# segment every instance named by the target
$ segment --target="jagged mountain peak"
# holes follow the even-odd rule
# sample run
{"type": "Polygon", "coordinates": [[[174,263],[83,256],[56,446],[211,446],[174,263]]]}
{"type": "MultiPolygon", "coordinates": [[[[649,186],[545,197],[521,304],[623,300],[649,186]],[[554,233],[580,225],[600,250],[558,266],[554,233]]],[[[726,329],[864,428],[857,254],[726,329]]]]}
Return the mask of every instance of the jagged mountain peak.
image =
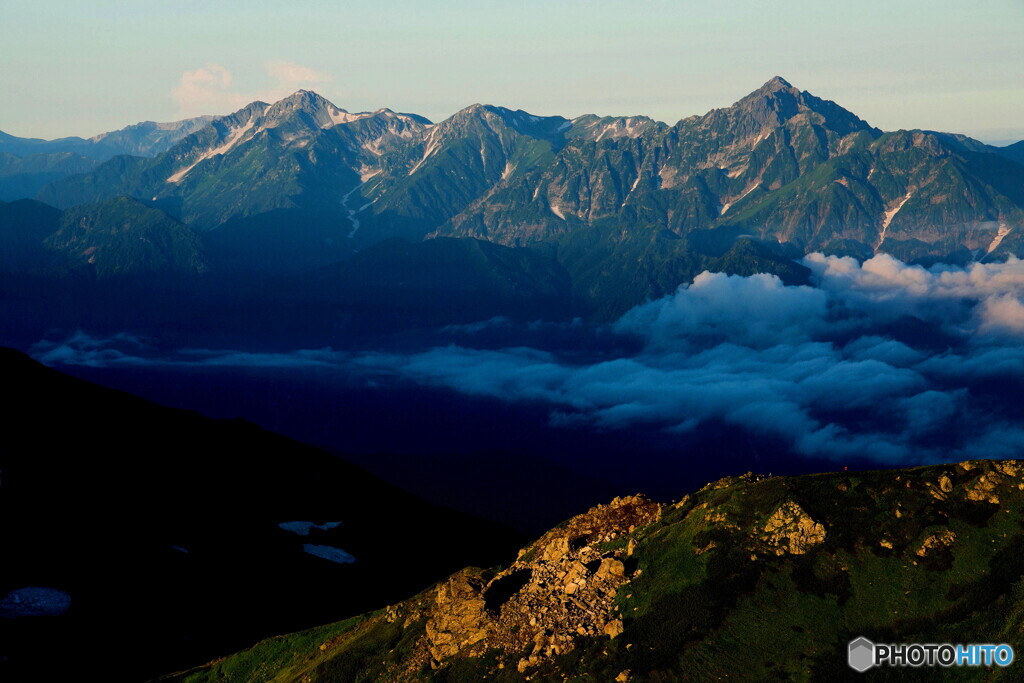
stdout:
{"type": "Polygon", "coordinates": [[[783,77],[776,75],[764,84],[761,88],[761,90],[769,90],[792,89],[794,86],[783,77]]]}
{"type": "Polygon", "coordinates": [[[308,117],[311,123],[320,128],[327,128],[337,124],[350,121],[354,116],[347,111],[338,107],[322,96],[312,91],[304,90],[299,90],[291,95],[272,104],[266,113],[264,127],[274,127],[287,120],[304,115],[308,117]]]}
{"type": "Polygon", "coordinates": [[[440,123],[443,124],[457,125],[480,121],[488,121],[495,122],[500,121],[504,122],[506,116],[511,110],[490,104],[474,103],[456,112],[451,116],[440,123]]]}
{"type": "Polygon", "coordinates": [[[304,119],[315,128],[327,129],[337,125],[375,117],[381,117],[391,119],[399,119],[421,125],[430,125],[431,121],[418,115],[399,113],[387,108],[364,112],[352,112],[337,106],[326,98],[316,92],[301,89],[292,94],[267,106],[264,119],[260,124],[261,128],[273,128],[290,121],[304,119]]]}
{"type": "Polygon", "coordinates": [[[464,108],[454,114],[452,118],[458,117],[483,116],[491,115],[500,117],[504,120],[509,121],[514,121],[518,119],[528,119],[534,121],[538,121],[546,119],[564,119],[560,116],[548,117],[543,117],[534,115],[521,109],[512,109],[498,105],[475,103],[464,108]]]}
{"type": "Polygon", "coordinates": [[[230,115],[220,120],[223,121],[238,121],[245,122],[264,115],[273,105],[262,101],[254,101],[230,115]]]}
{"type": "Polygon", "coordinates": [[[589,114],[575,118],[571,122],[572,126],[569,136],[588,139],[598,142],[605,139],[634,138],[638,137],[648,130],[665,129],[664,125],[647,116],[640,115],[632,116],[600,116],[589,114]]]}
{"type": "Polygon", "coordinates": [[[401,119],[417,123],[424,126],[430,126],[434,125],[433,121],[426,117],[417,114],[406,112],[396,112],[389,108],[382,108],[372,113],[376,116],[381,116],[401,119]]]}
{"type": "Polygon", "coordinates": [[[785,102],[794,104],[802,100],[802,91],[795,87],[788,81],[778,75],[765,82],[762,86],[751,92],[733,104],[732,108],[747,106],[767,100],[773,100],[779,102],[785,102]]]}
{"type": "Polygon", "coordinates": [[[277,101],[275,104],[284,103],[300,103],[308,105],[319,106],[329,105],[334,106],[329,100],[318,93],[310,90],[300,89],[290,95],[277,101]]]}
{"type": "Polygon", "coordinates": [[[538,116],[521,109],[515,110],[495,105],[476,103],[461,110],[439,125],[447,128],[460,129],[467,126],[471,127],[481,123],[490,129],[508,128],[531,137],[549,139],[557,136],[572,124],[569,120],[560,116],[538,116]]]}
{"type": "Polygon", "coordinates": [[[820,98],[807,91],[802,91],[780,76],[775,76],[757,89],[726,108],[714,110],[703,118],[714,120],[724,117],[743,128],[746,134],[756,134],[762,130],[778,127],[801,115],[808,115],[816,122],[841,135],[860,130],[874,130],[870,125],[851,112],[832,101],[820,98]]]}

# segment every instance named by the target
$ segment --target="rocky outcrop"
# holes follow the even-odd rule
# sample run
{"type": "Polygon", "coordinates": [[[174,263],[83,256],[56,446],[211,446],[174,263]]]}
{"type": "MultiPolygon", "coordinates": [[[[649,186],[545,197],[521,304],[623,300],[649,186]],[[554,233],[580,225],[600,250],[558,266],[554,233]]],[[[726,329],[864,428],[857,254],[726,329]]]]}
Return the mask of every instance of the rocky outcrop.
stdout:
{"type": "Polygon", "coordinates": [[[484,582],[470,570],[463,570],[438,586],[434,600],[436,607],[426,625],[426,635],[429,651],[434,661],[439,662],[487,638],[489,624],[484,596],[484,582]]]}
{"type": "Polygon", "coordinates": [[[428,651],[433,667],[454,656],[477,656],[496,648],[509,653],[522,653],[517,664],[520,672],[572,649],[577,636],[605,636],[613,639],[623,632],[623,622],[615,613],[614,601],[617,590],[631,579],[630,556],[636,545],[623,537],[661,517],[663,507],[640,496],[617,498],[609,504],[596,507],[549,532],[522,552],[515,563],[486,580],[479,570],[463,570],[435,588],[431,604],[426,609],[426,628],[422,646],[428,651]]]}
{"type": "Polygon", "coordinates": [[[995,491],[1003,482],[1003,478],[997,472],[990,472],[981,475],[969,486],[965,492],[965,496],[967,500],[977,502],[981,501],[995,504],[999,504],[999,498],[995,491]]]}
{"type": "Polygon", "coordinates": [[[792,501],[786,501],[774,512],[765,524],[760,539],[767,547],[777,555],[789,554],[805,554],[812,547],[825,541],[826,533],[825,527],[811,518],[798,504],[792,501]]]}
{"type": "Polygon", "coordinates": [[[952,531],[947,529],[933,534],[926,538],[916,552],[917,557],[923,557],[927,556],[929,552],[935,549],[948,547],[952,545],[956,539],[956,534],[952,531]]]}

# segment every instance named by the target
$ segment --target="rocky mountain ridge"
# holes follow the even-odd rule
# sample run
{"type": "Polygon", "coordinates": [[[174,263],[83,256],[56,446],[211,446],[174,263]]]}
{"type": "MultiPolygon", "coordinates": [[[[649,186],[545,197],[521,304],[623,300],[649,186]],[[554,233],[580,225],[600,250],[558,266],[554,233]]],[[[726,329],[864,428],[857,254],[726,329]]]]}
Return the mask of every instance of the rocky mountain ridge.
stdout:
{"type": "MultiPolygon", "coordinates": [[[[969,461],[964,463],[875,472],[844,472],[788,478],[748,475],[723,479],[673,503],[660,504],[638,496],[622,497],[571,519],[521,550],[517,559],[504,569],[464,569],[414,598],[348,621],[259,643],[255,648],[161,680],[199,681],[539,680],[654,681],[742,676],[810,679],[847,678],[846,643],[859,634],[887,642],[1008,642],[1019,648],[1024,586],[1022,581],[1024,466],[1020,461],[969,461]]],[[[1008,670],[976,671],[988,681],[1013,675],[1008,670]]]]}
{"type": "Polygon", "coordinates": [[[217,120],[217,116],[205,115],[171,122],[143,121],[117,130],[105,132],[88,138],[70,137],[47,140],[36,138],[23,138],[0,131],[0,153],[7,153],[22,157],[40,154],[52,154],[71,153],[101,162],[117,155],[152,156],[164,152],[179,140],[217,120]]]}
{"type": "Polygon", "coordinates": [[[917,257],[991,253],[1010,249],[1024,216],[1018,182],[1024,171],[1012,154],[958,135],[913,131],[881,132],[834,102],[820,99],[777,76],[732,105],[668,125],[642,117],[540,117],[491,105],[472,105],[439,123],[386,110],[351,115],[313,92],[301,91],[272,105],[257,102],[182,139],[175,147],[151,160],[106,167],[44,188],[39,198],[62,207],[123,194],[164,202],[178,218],[210,230],[230,219],[282,208],[316,209],[346,217],[355,249],[394,235],[416,240],[431,234],[474,237],[520,246],[612,223],[637,240],[654,230],[668,230],[680,236],[708,230],[722,243],[743,234],[792,245],[804,252],[823,249],[867,254],[886,248],[917,257]]]}
{"type": "MultiPolygon", "coordinates": [[[[611,320],[641,302],[666,295],[707,268],[734,274],[775,273],[791,284],[807,276],[793,260],[813,251],[864,258],[884,252],[910,263],[991,261],[1024,254],[1024,167],[1012,147],[994,148],[961,135],[919,130],[883,132],[841,107],[775,77],[734,104],[668,125],[643,117],[538,117],[523,111],[477,103],[438,123],[385,109],[351,114],[311,91],[300,91],[275,103],[256,102],[187,134],[166,151],[153,157],[117,156],[90,170],[47,183],[37,199],[67,211],[128,197],[205,236],[211,248],[209,272],[225,276],[297,275],[344,261],[396,238],[417,244],[439,237],[482,240],[506,247],[532,249],[555,261],[571,281],[571,294],[559,308],[592,320],[611,320]]],[[[133,256],[124,252],[113,259],[126,264],[133,256]]],[[[0,233],[11,231],[0,215],[0,233]]]]}

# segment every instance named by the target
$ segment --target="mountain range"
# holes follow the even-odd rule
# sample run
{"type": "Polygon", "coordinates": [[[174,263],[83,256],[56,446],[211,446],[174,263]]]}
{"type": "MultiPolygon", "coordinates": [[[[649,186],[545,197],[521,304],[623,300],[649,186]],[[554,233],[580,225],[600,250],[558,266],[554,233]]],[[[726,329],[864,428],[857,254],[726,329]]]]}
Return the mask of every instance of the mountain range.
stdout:
{"type": "Polygon", "coordinates": [[[99,162],[118,155],[152,156],[164,152],[184,137],[210,124],[219,117],[206,115],[173,122],[143,121],[118,130],[99,134],[90,138],[68,137],[51,140],[18,137],[0,131],[0,152],[25,157],[37,154],[50,154],[73,153],[99,162]]]}
{"type": "Polygon", "coordinates": [[[20,138],[0,131],[0,200],[6,201],[33,196],[49,183],[75,174],[84,173],[97,167],[100,163],[118,155],[152,156],[167,150],[185,136],[206,126],[218,117],[201,116],[180,121],[163,123],[145,121],[118,130],[100,134],[87,139],[72,137],[49,140],[33,138],[20,138]]]}
{"type": "MultiPolygon", "coordinates": [[[[592,319],[610,319],[648,298],[661,296],[705,269],[742,274],[769,272],[798,283],[807,275],[792,259],[813,251],[864,258],[883,251],[911,263],[987,261],[1024,253],[1024,161],[1018,144],[998,149],[961,135],[921,130],[881,131],[842,107],[775,78],[732,105],[668,125],[642,116],[541,117],[497,106],[475,104],[438,123],[387,109],[353,114],[304,89],[275,103],[255,102],[227,116],[191,119],[173,124],[142,124],[87,140],[28,141],[5,136],[0,144],[9,173],[4,196],[26,195],[66,213],[53,226],[90,215],[71,242],[37,226],[43,239],[5,261],[72,268],[87,281],[122,273],[230,274],[234,277],[302,276],[358,256],[364,271],[378,254],[381,268],[430,247],[452,269],[466,268],[464,240],[487,241],[489,253],[510,256],[495,260],[494,279],[523,279],[515,249],[528,249],[556,278],[539,286],[565,295],[553,309],[592,319]],[[146,247],[128,250],[135,219],[125,212],[136,214],[146,247]],[[411,246],[387,248],[397,238],[411,246]]],[[[46,213],[24,196],[0,207],[0,244],[23,243],[21,214],[46,213]]],[[[370,277],[359,284],[365,291],[383,283],[370,277]]]]}

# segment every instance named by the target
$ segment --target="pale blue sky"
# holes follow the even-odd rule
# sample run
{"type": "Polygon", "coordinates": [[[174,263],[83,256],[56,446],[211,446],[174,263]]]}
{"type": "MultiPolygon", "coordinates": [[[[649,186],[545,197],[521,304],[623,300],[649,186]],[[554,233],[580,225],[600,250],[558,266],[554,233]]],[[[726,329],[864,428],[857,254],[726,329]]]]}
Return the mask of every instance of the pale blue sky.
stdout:
{"type": "Polygon", "coordinates": [[[22,136],[89,135],[146,119],[171,120],[202,113],[226,113],[248,99],[278,97],[301,86],[315,90],[352,112],[386,106],[439,120],[474,102],[498,104],[542,114],[646,114],[668,122],[729,104],[778,73],[802,89],[837,102],[883,129],[919,127],[966,133],[987,141],[1024,138],[1024,0],[812,0],[564,0],[505,2],[482,0],[321,1],[317,0],[164,0],[3,0],[0,9],[0,130],[22,136]]]}

